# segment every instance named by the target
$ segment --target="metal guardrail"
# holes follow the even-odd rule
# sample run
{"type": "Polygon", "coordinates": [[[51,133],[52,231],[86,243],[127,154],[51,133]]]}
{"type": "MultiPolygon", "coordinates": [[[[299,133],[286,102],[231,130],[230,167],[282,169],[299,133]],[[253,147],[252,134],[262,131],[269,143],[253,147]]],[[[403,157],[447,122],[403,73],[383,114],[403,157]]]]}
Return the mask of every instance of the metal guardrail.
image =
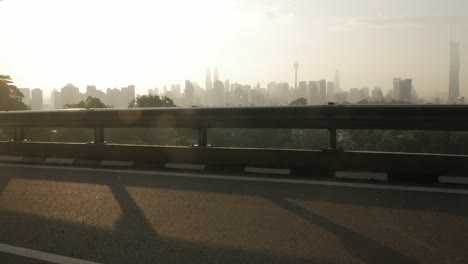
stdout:
{"type": "Polygon", "coordinates": [[[118,127],[122,128],[139,127],[178,128],[192,128],[199,131],[198,146],[207,147],[207,128],[261,128],[268,129],[277,128],[292,129],[326,129],[330,131],[330,149],[337,149],[336,129],[371,129],[394,130],[428,130],[451,131],[468,131],[468,106],[456,105],[326,105],[321,106],[256,107],[214,107],[206,108],[202,107],[182,108],[175,107],[167,108],[104,109],[75,109],[44,111],[14,111],[0,112],[0,128],[15,128],[15,141],[21,141],[25,139],[24,128],[35,127],[61,127],[94,128],[94,143],[100,144],[104,143],[104,129],[118,127]]]}

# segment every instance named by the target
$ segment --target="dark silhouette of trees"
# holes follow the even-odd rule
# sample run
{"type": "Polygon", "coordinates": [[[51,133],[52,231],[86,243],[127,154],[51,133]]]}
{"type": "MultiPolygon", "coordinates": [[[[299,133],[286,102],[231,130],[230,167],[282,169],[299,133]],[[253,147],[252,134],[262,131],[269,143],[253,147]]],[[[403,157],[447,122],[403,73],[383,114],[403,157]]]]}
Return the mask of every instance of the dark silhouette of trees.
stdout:
{"type": "Polygon", "coordinates": [[[174,107],[176,106],[173,101],[173,100],[165,96],[159,97],[161,96],[153,95],[146,95],[137,98],[133,101],[129,103],[129,108],[133,108],[154,107],[174,107]]]}
{"type": "Polygon", "coordinates": [[[288,105],[292,106],[297,106],[306,105],[308,104],[308,100],[305,98],[299,98],[293,101],[288,105]]]}
{"type": "Polygon", "coordinates": [[[14,85],[10,76],[8,75],[0,75],[0,110],[6,111],[9,110],[27,110],[30,108],[22,102],[23,95],[18,88],[14,85]]]}
{"type": "Polygon", "coordinates": [[[69,104],[65,105],[65,108],[109,108],[105,104],[101,102],[99,98],[89,97],[84,101],[82,101],[77,104],[69,104]]]}

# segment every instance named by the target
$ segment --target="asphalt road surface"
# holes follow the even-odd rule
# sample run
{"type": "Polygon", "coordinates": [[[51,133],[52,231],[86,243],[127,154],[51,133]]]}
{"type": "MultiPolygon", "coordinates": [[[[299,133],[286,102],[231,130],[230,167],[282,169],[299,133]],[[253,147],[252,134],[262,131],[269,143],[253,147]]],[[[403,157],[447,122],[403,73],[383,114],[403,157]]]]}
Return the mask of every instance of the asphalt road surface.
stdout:
{"type": "Polygon", "coordinates": [[[403,188],[385,185],[320,183],[313,181],[291,181],[274,178],[250,178],[214,176],[199,174],[156,172],[119,171],[111,170],[49,167],[2,164],[0,168],[0,263],[186,263],[468,263],[468,190],[427,188],[403,188]]]}

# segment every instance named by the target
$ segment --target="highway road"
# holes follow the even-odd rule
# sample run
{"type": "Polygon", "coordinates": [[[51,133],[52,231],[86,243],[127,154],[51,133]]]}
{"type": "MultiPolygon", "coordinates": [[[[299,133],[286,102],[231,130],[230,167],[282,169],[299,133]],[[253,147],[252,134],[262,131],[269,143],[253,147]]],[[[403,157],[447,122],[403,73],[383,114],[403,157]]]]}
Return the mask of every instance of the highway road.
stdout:
{"type": "Polygon", "coordinates": [[[406,187],[384,184],[350,183],[258,176],[254,178],[231,175],[194,174],[182,172],[142,171],[4,164],[0,164],[0,263],[62,263],[67,264],[120,263],[468,263],[468,190],[433,185],[428,187],[406,187]]]}

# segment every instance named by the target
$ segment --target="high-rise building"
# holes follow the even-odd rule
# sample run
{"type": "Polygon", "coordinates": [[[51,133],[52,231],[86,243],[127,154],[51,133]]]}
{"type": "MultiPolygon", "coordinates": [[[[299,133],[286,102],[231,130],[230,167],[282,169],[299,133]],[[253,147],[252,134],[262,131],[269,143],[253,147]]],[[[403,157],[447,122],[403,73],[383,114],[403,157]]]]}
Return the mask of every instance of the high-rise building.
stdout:
{"type": "Polygon", "coordinates": [[[30,106],[31,102],[31,92],[29,88],[19,88],[20,91],[23,95],[22,102],[26,105],[30,106]]]}
{"type": "Polygon", "coordinates": [[[411,101],[412,95],[412,79],[405,79],[407,80],[402,80],[400,85],[399,98],[400,101],[409,102],[411,101]]]}
{"type": "Polygon", "coordinates": [[[211,78],[211,73],[209,68],[208,68],[206,73],[205,80],[205,89],[206,91],[210,91],[213,87],[213,84],[211,78]]]}
{"type": "Polygon", "coordinates": [[[337,93],[341,92],[340,81],[340,75],[338,70],[336,70],[335,75],[335,92],[337,93]]]}
{"type": "Polygon", "coordinates": [[[129,104],[135,100],[135,86],[133,85],[128,85],[130,86],[121,88],[121,105],[123,108],[127,108],[129,104]]]}
{"type": "Polygon", "coordinates": [[[86,94],[85,92],[86,97],[95,97],[96,99],[97,95],[97,90],[96,86],[92,85],[88,85],[86,88],[86,94]]]}
{"type": "Polygon", "coordinates": [[[334,101],[334,97],[336,92],[335,91],[335,83],[330,81],[328,82],[327,83],[327,93],[325,94],[327,94],[326,98],[327,96],[327,101],[330,102],[334,101]]]}
{"type": "Polygon", "coordinates": [[[394,78],[393,81],[393,100],[401,101],[410,102],[412,98],[413,89],[412,84],[412,79],[407,79],[403,80],[400,78],[394,78]]]}
{"type": "Polygon", "coordinates": [[[51,94],[51,100],[53,109],[59,109],[63,108],[63,106],[61,98],[61,92],[60,92],[55,89],[54,89],[51,94]]]}
{"type": "Polygon", "coordinates": [[[228,80],[227,79],[224,83],[224,88],[225,92],[229,92],[230,90],[230,81],[228,80]]]}
{"type": "Polygon", "coordinates": [[[327,84],[326,80],[319,80],[318,82],[320,97],[320,104],[325,104],[327,100],[327,84]]]}
{"type": "Polygon", "coordinates": [[[312,105],[320,104],[320,95],[318,82],[314,81],[309,81],[308,86],[308,90],[307,95],[309,104],[314,104],[312,105]]]}
{"type": "Polygon", "coordinates": [[[359,90],[358,102],[363,100],[367,100],[369,97],[369,88],[365,87],[359,90]]]}
{"type": "Polygon", "coordinates": [[[180,97],[181,95],[181,88],[179,84],[175,84],[171,85],[171,90],[174,97],[180,97]]]}
{"type": "Polygon", "coordinates": [[[297,98],[295,99],[300,98],[306,98],[307,90],[307,82],[305,81],[300,81],[299,83],[299,87],[295,90],[296,94],[295,96],[297,98]]]}
{"type": "Polygon", "coordinates": [[[31,92],[31,109],[34,110],[42,110],[43,108],[43,93],[41,89],[33,89],[31,92]]]}
{"type": "Polygon", "coordinates": [[[360,92],[359,88],[352,88],[349,90],[348,99],[350,103],[357,103],[359,100],[360,92]]]}
{"type": "Polygon", "coordinates": [[[294,89],[296,90],[298,86],[297,83],[298,85],[298,81],[297,74],[299,65],[297,61],[298,60],[296,60],[293,66],[295,71],[295,84],[294,89]]]}
{"type": "Polygon", "coordinates": [[[213,79],[213,85],[214,83],[214,82],[219,81],[219,78],[218,69],[215,67],[213,79]]]}
{"type": "Polygon", "coordinates": [[[224,106],[224,84],[223,82],[219,80],[215,80],[214,82],[214,86],[213,97],[214,95],[213,105],[220,106],[224,106]]]}
{"type": "Polygon", "coordinates": [[[75,104],[79,103],[80,99],[81,99],[79,89],[71,84],[67,84],[66,86],[61,89],[61,103],[64,104],[60,107],[61,109],[64,105],[71,104],[75,104]]]}
{"type": "Polygon", "coordinates": [[[20,91],[23,95],[23,100],[22,98],[23,104],[27,105],[31,105],[31,90],[28,89],[30,88],[19,88],[20,91]]]}
{"type": "Polygon", "coordinates": [[[189,80],[186,80],[185,83],[185,105],[188,106],[193,106],[194,104],[194,88],[192,84],[189,80]]]}
{"type": "Polygon", "coordinates": [[[459,96],[460,96],[459,79],[460,68],[459,49],[459,43],[453,41],[453,39],[451,36],[450,47],[450,59],[449,82],[449,92],[448,99],[449,103],[456,103],[459,96]]]}
{"type": "Polygon", "coordinates": [[[86,91],[84,95],[84,99],[83,97],[82,100],[86,100],[89,97],[98,98],[101,102],[105,102],[106,94],[103,92],[99,90],[97,90],[96,86],[92,85],[88,85],[86,88],[86,91]]]}
{"type": "Polygon", "coordinates": [[[401,78],[393,78],[393,100],[399,100],[400,96],[399,94],[400,90],[401,78]]]}

